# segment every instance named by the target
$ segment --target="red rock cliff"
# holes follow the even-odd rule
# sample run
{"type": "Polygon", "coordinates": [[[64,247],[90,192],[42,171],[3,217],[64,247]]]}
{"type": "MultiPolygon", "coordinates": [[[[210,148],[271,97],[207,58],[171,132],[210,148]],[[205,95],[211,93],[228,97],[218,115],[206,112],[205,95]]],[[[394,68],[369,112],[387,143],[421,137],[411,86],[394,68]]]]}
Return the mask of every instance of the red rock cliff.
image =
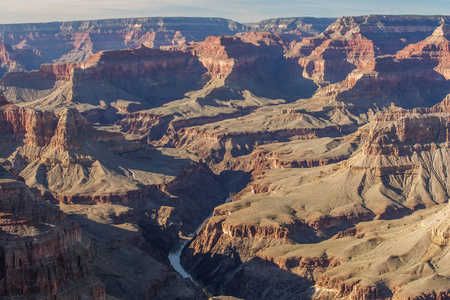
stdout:
{"type": "Polygon", "coordinates": [[[0,179],[1,210],[0,215],[0,226],[2,230],[0,237],[1,269],[0,296],[5,297],[24,296],[36,299],[73,299],[81,297],[89,297],[93,299],[105,299],[104,287],[96,277],[92,276],[86,258],[76,254],[73,247],[81,241],[81,231],[78,224],[68,220],[65,214],[44,201],[37,199],[23,183],[7,179],[0,179]]]}

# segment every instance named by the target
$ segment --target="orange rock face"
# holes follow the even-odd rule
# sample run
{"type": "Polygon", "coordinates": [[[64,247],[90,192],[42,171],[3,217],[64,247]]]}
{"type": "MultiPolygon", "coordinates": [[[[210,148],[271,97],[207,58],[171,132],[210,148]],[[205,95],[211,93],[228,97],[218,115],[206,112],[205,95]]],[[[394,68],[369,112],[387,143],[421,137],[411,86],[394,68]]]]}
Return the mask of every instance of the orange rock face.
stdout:
{"type": "Polygon", "coordinates": [[[199,59],[213,77],[224,78],[231,74],[233,69],[249,69],[253,67],[262,60],[268,60],[282,56],[283,50],[288,44],[287,40],[279,36],[265,33],[249,33],[236,37],[228,37],[224,36],[220,37],[212,36],[206,38],[205,41],[196,43],[191,46],[181,48],[182,51],[189,52],[198,57],[199,59]]]}
{"type": "Polygon", "coordinates": [[[423,65],[427,64],[433,66],[436,71],[444,76],[447,80],[450,79],[450,40],[449,42],[450,34],[450,29],[448,25],[442,25],[436,29],[431,36],[418,43],[409,45],[404,49],[398,52],[395,56],[399,59],[419,59],[423,65]]]}
{"type": "Polygon", "coordinates": [[[14,139],[19,139],[25,136],[25,143],[35,146],[45,146],[50,145],[64,149],[78,147],[73,141],[80,133],[84,133],[92,129],[91,125],[75,110],[65,110],[58,118],[51,112],[41,112],[26,108],[20,108],[11,104],[7,104],[1,108],[0,121],[4,126],[2,128],[2,133],[11,133],[15,135],[14,139]]]}
{"type": "MultiPolygon", "coordinates": [[[[373,43],[373,41],[364,38],[360,35],[354,35],[348,40],[325,40],[321,45],[316,48],[307,56],[299,59],[299,63],[304,69],[304,76],[308,78],[316,78],[323,81],[338,82],[344,80],[351,71],[355,69],[364,69],[371,63],[376,55],[373,43]]],[[[299,54],[307,52],[303,47],[309,48],[310,41],[302,41],[296,50],[299,54]]],[[[321,38],[317,38],[317,41],[321,41],[321,38]]],[[[291,55],[299,55],[291,53],[291,55]]]]}
{"type": "Polygon", "coordinates": [[[181,72],[184,68],[188,72],[193,71],[198,64],[195,59],[196,58],[180,52],[164,52],[160,50],[148,48],[142,45],[140,48],[129,50],[104,51],[98,52],[85,61],[81,62],[46,64],[42,65],[40,69],[40,74],[45,77],[53,79],[57,81],[72,81],[80,84],[84,81],[97,80],[110,80],[122,78],[131,78],[145,74],[149,76],[155,75],[162,76],[164,72],[170,72],[176,70],[181,71],[174,75],[184,79],[188,74],[181,72]]]}

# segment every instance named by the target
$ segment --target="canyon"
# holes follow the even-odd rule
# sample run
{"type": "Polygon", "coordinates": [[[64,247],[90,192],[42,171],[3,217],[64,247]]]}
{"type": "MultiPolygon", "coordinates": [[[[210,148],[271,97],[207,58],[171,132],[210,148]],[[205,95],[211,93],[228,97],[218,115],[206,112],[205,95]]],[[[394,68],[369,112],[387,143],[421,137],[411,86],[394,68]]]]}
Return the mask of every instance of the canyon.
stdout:
{"type": "Polygon", "coordinates": [[[0,294],[7,299],[23,296],[38,299],[450,299],[449,244],[450,151],[450,33],[448,16],[396,16],[372,15],[356,17],[272,19],[246,25],[220,18],[144,18],[54,23],[0,25],[0,57],[2,64],[0,84],[0,224],[3,236],[0,240],[0,294]],[[172,266],[168,256],[183,241],[187,244],[179,253],[181,265],[195,281],[182,277],[172,266]]]}
{"type": "MultiPolygon", "coordinates": [[[[331,18],[298,18],[265,20],[258,23],[242,24],[229,19],[217,18],[158,17],[150,17],[146,18],[134,18],[95,20],[61,22],[18,24],[0,24],[0,43],[5,44],[19,51],[31,49],[48,61],[83,61],[98,51],[134,48],[143,45],[150,48],[158,48],[162,46],[183,45],[204,40],[207,36],[217,36],[232,35],[243,32],[252,31],[272,32],[286,35],[293,39],[297,39],[306,36],[316,36],[335,20],[331,18]]],[[[35,69],[31,65],[28,70],[35,69]]]]}

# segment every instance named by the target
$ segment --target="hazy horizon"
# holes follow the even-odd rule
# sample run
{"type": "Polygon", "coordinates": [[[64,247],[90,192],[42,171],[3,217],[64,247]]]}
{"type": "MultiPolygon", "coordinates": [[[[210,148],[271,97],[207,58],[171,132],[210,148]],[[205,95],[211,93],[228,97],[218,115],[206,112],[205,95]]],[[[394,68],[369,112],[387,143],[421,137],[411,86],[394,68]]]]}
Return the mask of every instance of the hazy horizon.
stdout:
{"type": "Polygon", "coordinates": [[[99,19],[151,17],[218,17],[230,19],[243,23],[256,22],[266,19],[292,17],[327,17],[336,18],[341,16],[379,14],[422,15],[450,15],[450,0],[436,0],[426,3],[422,1],[414,0],[409,1],[403,0],[393,2],[385,0],[377,1],[369,1],[345,0],[338,2],[327,0],[309,0],[305,1],[281,0],[276,3],[265,0],[249,0],[245,2],[235,0],[223,1],[214,0],[210,1],[202,0],[185,1],[175,0],[158,1],[152,0],[130,0],[126,2],[117,0],[80,0],[76,1],[70,0],[42,0],[38,2],[34,0],[23,0],[19,3],[11,2],[4,4],[0,13],[0,24],[25,23],[35,23],[59,21],[73,21],[99,19]]]}

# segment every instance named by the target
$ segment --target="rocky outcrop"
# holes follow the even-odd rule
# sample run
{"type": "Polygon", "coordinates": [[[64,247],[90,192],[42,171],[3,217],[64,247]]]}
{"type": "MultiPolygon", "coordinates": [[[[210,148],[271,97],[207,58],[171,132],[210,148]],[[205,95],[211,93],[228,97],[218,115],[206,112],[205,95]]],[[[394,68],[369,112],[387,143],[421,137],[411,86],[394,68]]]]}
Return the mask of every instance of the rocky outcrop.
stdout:
{"type": "Polygon", "coordinates": [[[160,139],[167,131],[169,129],[170,123],[173,119],[173,117],[169,115],[169,116],[156,115],[151,113],[139,112],[128,114],[125,118],[116,122],[116,125],[119,125],[123,131],[129,133],[133,134],[137,134],[140,136],[148,136],[149,139],[160,139]]]}
{"type": "Polygon", "coordinates": [[[370,65],[370,69],[356,69],[349,73],[343,81],[328,85],[318,90],[310,102],[310,107],[316,109],[333,109],[338,107],[355,111],[366,111],[372,108],[378,110],[381,108],[386,109],[391,106],[395,106],[404,108],[425,107],[430,107],[436,104],[440,101],[447,95],[449,88],[449,84],[444,77],[433,69],[434,65],[422,64],[421,59],[417,58],[402,59],[398,60],[391,56],[376,57],[370,65]]]}
{"type": "MultiPolygon", "coordinates": [[[[337,39],[329,39],[324,41],[307,56],[299,58],[299,64],[304,68],[303,75],[307,78],[312,78],[318,81],[327,81],[332,83],[339,82],[345,79],[352,70],[357,69],[363,69],[370,65],[377,54],[372,41],[365,38],[360,35],[352,35],[351,39],[347,40],[337,39]]],[[[302,48],[310,48],[310,44],[316,42],[304,40],[299,44],[294,46],[298,54],[291,51],[290,55],[298,56],[302,53],[307,53],[307,50],[302,48]]],[[[317,43],[323,40],[321,38],[317,38],[317,43]]]]}
{"type": "MultiPolygon", "coordinates": [[[[127,141],[121,133],[95,130],[76,109],[66,109],[57,114],[15,107],[11,104],[5,104],[0,109],[4,124],[1,138],[3,142],[0,148],[1,154],[14,152],[6,159],[1,162],[17,177],[33,188],[34,193],[61,205],[71,217],[81,223],[85,231],[82,239],[79,226],[48,204],[39,206],[39,211],[28,204],[18,203],[5,189],[2,206],[4,212],[13,213],[24,210],[18,215],[34,219],[29,221],[6,216],[3,231],[31,233],[44,239],[44,245],[38,244],[35,236],[23,241],[23,249],[36,249],[37,253],[53,249],[62,255],[55,259],[65,266],[61,271],[58,266],[49,265],[49,270],[41,266],[42,260],[25,263],[39,265],[48,278],[38,272],[38,288],[43,289],[58,299],[72,299],[71,294],[91,294],[94,299],[104,297],[105,290],[96,277],[92,277],[88,263],[83,259],[88,258],[94,272],[106,286],[106,294],[123,299],[160,299],[175,297],[182,299],[202,299],[206,297],[202,291],[173,271],[168,265],[167,254],[182,234],[186,236],[193,232],[208,214],[227,197],[227,191],[215,178],[206,165],[196,162],[194,157],[175,150],[153,149],[142,147],[139,142],[127,141]],[[79,269],[69,259],[77,259],[71,251],[72,246],[77,248],[79,269]],[[131,257],[123,257],[117,253],[132,253],[131,257]],[[110,261],[118,265],[124,264],[120,268],[112,267],[110,261]],[[96,284],[103,288],[98,293],[96,284]],[[88,213],[77,211],[80,207],[88,213]],[[40,220],[36,225],[33,220],[40,220]]],[[[7,275],[14,281],[32,280],[27,277],[19,278],[22,273],[16,270],[15,276],[7,275]]],[[[24,294],[25,290],[15,291],[11,294],[24,294]]],[[[28,293],[36,293],[35,289],[28,288],[28,293]]],[[[24,258],[38,256],[32,253],[24,258]]],[[[36,197],[28,191],[29,197],[36,197]]],[[[8,255],[18,255],[15,251],[8,255]]],[[[28,285],[20,283],[23,288],[28,285]]],[[[10,247],[21,247],[16,244],[10,247]]]]}
{"type": "Polygon", "coordinates": [[[86,258],[81,255],[75,249],[81,247],[81,231],[79,225],[75,222],[68,220],[65,214],[44,201],[37,199],[34,195],[23,183],[8,179],[0,179],[0,192],[2,196],[0,219],[0,225],[2,232],[0,239],[1,265],[1,278],[0,295],[6,299],[17,297],[29,297],[35,299],[77,299],[81,297],[88,297],[92,299],[105,299],[104,287],[97,278],[93,276],[86,258]]]}
{"type": "Polygon", "coordinates": [[[283,50],[288,44],[287,40],[277,35],[264,33],[246,33],[239,37],[223,36],[211,36],[205,39],[205,41],[196,43],[191,46],[180,48],[185,52],[190,52],[194,55],[196,55],[213,77],[224,78],[228,77],[232,71],[237,72],[254,68],[261,65],[263,61],[271,65],[271,60],[280,59],[283,54],[283,50]]]}
{"type": "MultiPolygon", "coordinates": [[[[64,151],[70,149],[79,149],[80,145],[75,141],[79,136],[93,130],[92,126],[88,123],[84,117],[75,109],[69,109],[61,112],[58,117],[58,122],[56,126],[56,129],[50,141],[50,147],[59,148],[64,151]]],[[[107,136],[99,137],[95,140],[101,140],[106,141],[114,139],[111,135],[107,136]]]]}
{"type": "MultiPolygon", "coordinates": [[[[257,275],[250,275],[258,260],[258,273],[279,272],[280,276],[265,285],[265,295],[271,295],[282,286],[286,288],[290,285],[282,282],[283,272],[292,277],[289,282],[301,287],[295,292],[290,291],[290,296],[310,293],[314,299],[345,297],[352,299],[402,298],[406,295],[438,297],[446,294],[445,281],[433,285],[439,293],[432,296],[425,285],[413,290],[408,284],[423,277],[431,281],[432,271],[401,283],[394,279],[396,275],[387,275],[405,265],[421,264],[419,259],[413,262],[396,256],[414,254],[419,249],[433,249],[434,245],[445,248],[449,239],[447,222],[437,224],[432,221],[422,222],[422,226],[414,227],[415,221],[408,222],[422,237],[412,238],[405,249],[388,257],[380,257],[377,253],[388,246],[370,230],[377,230],[376,219],[396,219],[423,208],[430,208],[447,202],[449,186],[446,174],[448,170],[448,117],[445,111],[447,100],[434,107],[382,112],[375,115],[372,122],[360,128],[358,135],[363,147],[349,158],[334,165],[313,168],[304,171],[276,169],[262,171],[247,187],[234,197],[233,201],[215,209],[214,217],[205,223],[182,256],[182,264],[212,291],[250,299],[267,299],[255,289],[251,293],[241,292],[231,287],[238,281],[255,282],[266,282],[257,275]],[[373,251],[373,263],[356,277],[353,272],[359,267],[347,261],[355,262],[355,257],[361,257],[360,266],[367,264],[364,252],[373,251]],[[335,244],[342,244],[343,248],[333,251],[335,244]],[[376,280],[368,279],[367,272],[375,276],[376,280]],[[364,220],[369,225],[360,227],[364,220]],[[317,243],[309,248],[308,243],[317,243]]],[[[406,221],[398,220],[396,224],[402,228],[406,221]]],[[[394,229],[391,237],[398,236],[394,229]]],[[[447,220],[441,216],[435,220],[447,220]]],[[[421,257],[429,254],[420,252],[421,257]]]]}
{"type": "Polygon", "coordinates": [[[27,108],[20,108],[11,104],[6,104],[1,108],[0,119],[2,125],[2,133],[13,134],[12,139],[18,141],[23,138],[24,143],[31,146],[42,147],[49,146],[58,147],[64,150],[71,148],[80,148],[74,141],[79,135],[93,130],[90,124],[81,116],[77,110],[73,109],[69,109],[62,112],[59,116],[55,116],[52,112],[42,112],[27,108]]]}
{"type": "Polygon", "coordinates": [[[402,49],[409,44],[419,42],[432,34],[435,29],[444,23],[448,23],[449,19],[445,16],[405,16],[383,15],[367,15],[369,16],[349,17],[342,17],[338,19],[333,23],[323,32],[323,36],[334,39],[351,39],[353,35],[358,34],[367,39],[371,40],[378,51],[378,55],[396,54],[396,52],[402,49]]]}
{"type": "Polygon", "coordinates": [[[449,130],[448,128],[450,119],[446,116],[426,115],[421,115],[414,113],[403,112],[401,113],[381,113],[377,115],[374,121],[378,123],[371,130],[372,134],[370,134],[368,141],[364,149],[365,153],[372,155],[398,155],[411,154],[414,152],[433,150],[439,149],[439,144],[449,142],[449,130]]]}
{"type": "Polygon", "coordinates": [[[449,57],[450,53],[449,46],[450,30],[449,25],[444,24],[437,28],[433,33],[433,34],[422,41],[418,43],[409,45],[404,49],[398,52],[395,56],[399,59],[419,59],[422,65],[431,65],[436,71],[444,76],[447,81],[450,77],[449,63],[450,63],[449,57]]]}
{"type": "Polygon", "coordinates": [[[407,17],[370,15],[361,17],[342,17],[332,24],[319,36],[304,39],[300,42],[292,44],[288,56],[298,58],[299,64],[304,68],[303,77],[314,79],[321,87],[314,96],[310,104],[311,109],[340,107],[367,110],[372,104],[377,109],[393,104],[406,108],[422,106],[431,106],[443,99],[448,92],[448,84],[446,77],[448,42],[445,36],[446,28],[446,17],[425,17],[415,16],[407,17]]]}
{"type": "Polygon", "coordinates": [[[317,36],[327,28],[335,19],[329,18],[321,18],[303,17],[298,18],[281,18],[265,20],[259,22],[254,24],[249,25],[250,31],[263,32],[269,32],[282,35],[292,40],[300,40],[305,37],[317,36]]]}
{"type": "Polygon", "coordinates": [[[218,85],[218,80],[212,83],[217,86],[205,98],[211,98],[221,100],[244,99],[243,91],[249,91],[252,95],[273,99],[283,98],[289,101],[295,100],[301,97],[307,97],[312,94],[316,87],[312,82],[301,77],[302,70],[291,59],[284,57],[284,53],[287,49],[289,44],[286,38],[274,34],[257,32],[241,34],[237,37],[208,37],[205,41],[196,43],[186,47],[174,47],[185,52],[189,52],[198,57],[207,70],[211,77],[225,80],[218,85]]]}
{"type": "Polygon", "coordinates": [[[10,104],[1,107],[0,121],[2,124],[2,133],[9,133],[14,134],[13,139],[19,139],[25,137],[27,143],[37,146],[43,146],[49,143],[56,124],[54,114],[50,112],[40,112],[25,108],[20,108],[10,104]]]}
{"type": "Polygon", "coordinates": [[[142,44],[148,47],[159,47],[163,45],[183,44],[189,42],[202,40],[211,35],[231,35],[245,29],[243,25],[230,20],[218,18],[151,18],[117,19],[49,23],[35,24],[9,24],[0,26],[0,42],[9,44],[19,48],[30,48],[38,50],[45,56],[53,60],[74,61],[80,61],[86,59],[93,53],[103,50],[135,48],[142,44]]]}
{"type": "Polygon", "coordinates": [[[30,102],[30,106],[52,110],[58,105],[65,107],[77,105],[84,111],[95,109],[110,110],[110,113],[117,113],[121,114],[141,108],[158,106],[172,100],[180,98],[187,92],[203,85],[207,79],[204,75],[206,70],[196,57],[179,51],[163,51],[142,46],[134,49],[98,52],[86,61],[70,63],[66,62],[50,64],[43,64],[38,72],[25,73],[21,76],[14,74],[9,74],[2,79],[2,84],[6,89],[11,102],[18,103],[30,102]],[[42,91],[35,88],[36,84],[48,87],[42,91]],[[22,82],[21,86],[17,87],[17,82],[22,82]],[[29,93],[32,89],[36,93],[29,93]]]}
{"type": "Polygon", "coordinates": [[[241,40],[247,43],[251,43],[257,46],[263,45],[264,44],[268,46],[275,46],[279,47],[283,49],[283,51],[287,51],[290,46],[290,44],[288,40],[282,36],[277,34],[266,32],[248,32],[236,34],[241,40]]]}
{"type": "MultiPolygon", "coordinates": [[[[431,35],[439,35],[438,31],[432,32],[448,19],[445,17],[395,16],[371,15],[358,17],[343,17],[338,19],[319,35],[312,38],[306,38],[300,42],[292,45],[288,55],[295,57],[300,57],[299,63],[306,68],[304,75],[331,82],[341,81],[354,69],[363,69],[369,66],[375,57],[386,55],[394,55],[404,47],[422,40],[431,35]]],[[[403,56],[408,52],[407,48],[402,55],[397,55],[398,58],[407,58],[403,56]]]]}
{"type": "Polygon", "coordinates": [[[38,51],[30,49],[15,49],[7,44],[0,44],[0,78],[6,73],[11,72],[26,71],[38,69],[41,64],[48,61],[42,57],[38,51]]]}

